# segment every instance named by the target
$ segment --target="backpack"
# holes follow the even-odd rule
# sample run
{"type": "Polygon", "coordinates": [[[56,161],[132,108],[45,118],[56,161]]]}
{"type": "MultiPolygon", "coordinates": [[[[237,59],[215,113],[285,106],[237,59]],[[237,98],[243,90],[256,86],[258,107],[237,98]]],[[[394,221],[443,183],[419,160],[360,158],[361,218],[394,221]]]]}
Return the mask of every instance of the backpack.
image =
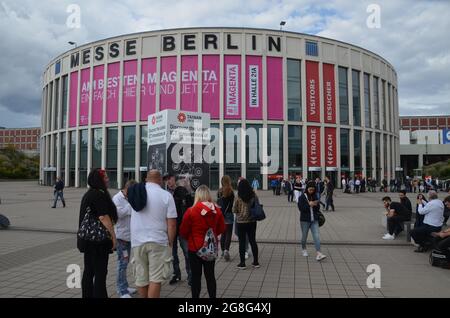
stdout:
{"type": "Polygon", "coordinates": [[[147,203],[147,193],[145,185],[145,183],[138,183],[133,185],[128,188],[128,201],[132,207],[136,212],[142,211],[145,207],[147,203]]]}
{"type": "Polygon", "coordinates": [[[447,269],[450,269],[450,253],[448,250],[447,252],[437,249],[433,249],[430,255],[429,259],[430,265],[447,269]]]}
{"type": "MultiPolygon", "coordinates": [[[[202,247],[197,251],[196,255],[205,261],[214,261],[218,256],[218,241],[216,235],[215,235],[212,227],[209,227],[205,234],[204,239],[204,241],[202,247]]],[[[204,218],[205,223],[209,226],[206,222],[204,218]]]]}

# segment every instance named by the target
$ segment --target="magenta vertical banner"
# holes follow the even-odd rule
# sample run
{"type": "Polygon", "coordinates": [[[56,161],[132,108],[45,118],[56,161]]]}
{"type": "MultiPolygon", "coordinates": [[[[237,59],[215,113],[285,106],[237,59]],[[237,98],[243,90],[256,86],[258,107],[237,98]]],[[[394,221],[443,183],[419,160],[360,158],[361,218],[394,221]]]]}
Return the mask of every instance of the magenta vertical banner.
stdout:
{"type": "Polygon", "coordinates": [[[198,108],[198,56],[183,56],[181,62],[181,109],[187,111],[197,112],[198,108]]]}
{"type": "Polygon", "coordinates": [[[140,117],[141,121],[147,121],[149,115],[156,112],[156,95],[157,69],[156,71],[157,63],[156,58],[142,59],[142,64],[141,99],[141,104],[140,117]]]}
{"type": "Polygon", "coordinates": [[[246,119],[262,119],[262,57],[256,56],[247,56],[246,59],[246,119]]]}
{"type": "Polygon", "coordinates": [[[137,83],[137,60],[133,60],[124,62],[123,81],[123,92],[122,96],[123,101],[122,106],[122,121],[127,122],[136,121],[136,105],[137,83]]]}
{"type": "Polygon", "coordinates": [[[203,55],[202,62],[202,108],[203,112],[210,114],[211,119],[218,119],[220,116],[220,93],[219,89],[220,83],[219,84],[220,68],[220,59],[219,55],[203,55]]]}
{"type": "Polygon", "coordinates": [[[176,102],[177,68],[177,57],[173,56],[173,57],[161,57],[160,86],[160,110],[169,109],[176,109],[176,102]]]}
{"type": "Polygon", "coordinates": [[[269,120],[283,120],[283,65],[282,58],[276,57],[267,57],[267,63],[266,61],[267,71],[267,112],[269,120]]]}
{"type": "Polygon", "coordinates": [[[82,70],[81,69],[80,90],[80,99],[79,120],[79,124],[80,126],[84,126],[88,125],[89,121],[89,110],[90,88],[90,68],[86,68],[82,70]]]}
{"type": "Polygon", "coordinates": [[[120,63],[119,62],[115,63],[108,64],[107,84],[107,88],[106,115],[106,123],[114,123],[118,122],[118,110],[119,96],[120,74],[120,63]]]}
{"type": "Polygon", "coordinates": [[[93,75],[93,87],[92,110],[92,124],[101,124],[103,121],[103,103],[105,83],[104,82],[104,65],[94,66],[93,75]]]}
{"type": "Polygon", "coordinates": [[[78,71],[74,72],[72,72],[70,76],[70,93],[69,114],[69,127],[76,127],[77,123],[77,111],[78,89],[78,71]]]}
{"type": "Polygon", "coordinates": [[[224,58],[224,116],[225,119],[241,119],[241,78],[240,80],[241,72],[241,56],[231,55],[226,55],[224,58]]]}

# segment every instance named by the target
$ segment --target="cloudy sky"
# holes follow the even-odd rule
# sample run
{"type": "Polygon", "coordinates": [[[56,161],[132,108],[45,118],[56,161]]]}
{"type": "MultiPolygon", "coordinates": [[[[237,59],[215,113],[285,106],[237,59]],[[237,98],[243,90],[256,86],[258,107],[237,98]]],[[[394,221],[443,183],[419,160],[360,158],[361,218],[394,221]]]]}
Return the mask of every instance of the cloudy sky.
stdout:
{"type": "Polygon", "coordinates": [[[83,0],[0,0],[0,126],[11,127],[40,126],[40,84],[42,71],[51,59],[69,49],[68,40],[81,44],[121,34],[178,27],[213,26],[255,27],[277,29],[281,20],[287,21],[285,30],[319,35],[359,45],[381,55],[393,64],[399,76],[399,102],[401,115],[450,114],[450,18],[450,0],[401,0],[389,1],[373,0],[367,1],[341,0],[178,0],[151,1],[147,0],[97,0],[93,1],[83,0]],[[72,4],[79,4],[81,11],[81,29],[67,28],[66,22],[69,16],[66,9],[72,4]],[[368,28],[366,21],[369,15],[367,9],[370,4],[380,5],[381,28],[368,28]]]}

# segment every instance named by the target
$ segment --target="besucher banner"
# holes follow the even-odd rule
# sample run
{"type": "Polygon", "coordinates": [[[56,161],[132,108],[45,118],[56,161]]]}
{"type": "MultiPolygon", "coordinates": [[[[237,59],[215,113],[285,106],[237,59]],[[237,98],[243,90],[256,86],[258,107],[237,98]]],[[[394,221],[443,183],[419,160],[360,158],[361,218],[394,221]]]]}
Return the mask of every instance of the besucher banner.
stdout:
{"type": "Polygon", "coordinates": [[[209,164],[206,163],[203,156],[205,146],[209,145],[210,139],[208,128],[210,128],[210,119],[209,114],[170,110],[169,109],[148,116],[148,170],[157,169],[163,174],[169,173],[179,177],[187,178],[191,181],[191,185],[194,189],[202,184],[209,185],[209,164]]]}

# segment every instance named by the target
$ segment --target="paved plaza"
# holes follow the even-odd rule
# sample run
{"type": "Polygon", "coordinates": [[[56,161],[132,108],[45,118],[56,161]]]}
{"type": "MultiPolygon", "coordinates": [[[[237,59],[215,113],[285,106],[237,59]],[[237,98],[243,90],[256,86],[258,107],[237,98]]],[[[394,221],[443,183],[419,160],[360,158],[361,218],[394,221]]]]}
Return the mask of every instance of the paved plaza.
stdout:
{"type": "MultiPolygon", "coordinates": [[[[218,297],[280,297],[284,298],[341,297],[448,297],[450,293],[450,271],[430,266],[428,262],[428,254],[414,254],[412,244],[407,242],[404,233],[394,241],[382,241],[381,236],[386,232],[381,223],[382,208],[381,193],[344,194],[337,188],[335,198],[336,212],[325,213],[326,223],[321,229],[322,250],[328,257],[320,263],[315,261],[313,244],[308,245],[310,257],[306,258],[301,255],[300,244],[299,213],[294,203],[288,203],[286,196],[274,196],[267,190],[258,193],[265,208],[267,219],[258,223],[257,240],[259,244],[261,269],[236,270],[239,256],[237,242],[233,241],[231,248],[231,261],[218,260],[216,264],[217,292],[218,297]],[[381,288],[369,289],[366,283],[368,275],[366,269],[369,264],[378,264],[381,269],[381,288]]],[[[52,209],[52,188],[39,186],[34,182],[0,182],[0,213],[10,218],[12,229],[0,231],[0,298],[11,297],[38,297],[81,298],[81,289],[68,289],[66,282],[69,275],[66,271],[68,264],[78,264],[82,270],[83,258],[76,248],[76,233],[80,201],[85,189],[66,189],[65,196],[68,207],[52,209]]],[[[182,281],[174,286],[164,284],[161,297],[191,297],[184,271],[182,281]]],[[[115,290],[116,268],[116,254],[111,254],[108,275],[108,292],[111,297],[118,297],[115,290]]],[[[206,297],[206,283],[202,283],[202,297],[206,297]]],[[[129,268],[129,282],[134,282],[129,268]]],[[[414,194],[409,196],[415,207],[414,194]]],[[[397,194],[388,194],[396,200],[397,194]]]]}

